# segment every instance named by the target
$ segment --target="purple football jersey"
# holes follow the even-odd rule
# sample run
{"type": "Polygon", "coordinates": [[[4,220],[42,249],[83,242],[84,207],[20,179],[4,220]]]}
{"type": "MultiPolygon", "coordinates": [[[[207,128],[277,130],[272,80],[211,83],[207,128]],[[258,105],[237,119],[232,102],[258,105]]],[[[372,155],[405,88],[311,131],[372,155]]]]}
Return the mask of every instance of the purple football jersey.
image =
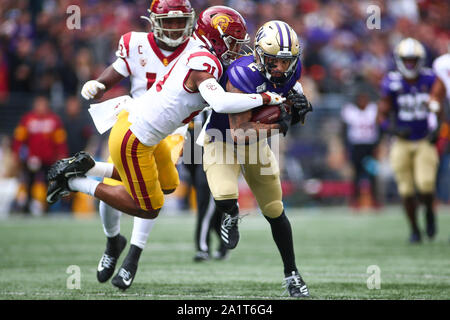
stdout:
{"type": "MultiPolygon", "coordinates": [[[[283,86],[277,86],[272,83],[257,70],[255,60],[253,55],[249,55],[240,58],[236,60],[227,68],[226,72],[221,78],[220,83],[225,90],[228,79],[233,86],[245,93],[260,93],[268,91],[277,93],[287,97],[288,92],[292,89],[301,75],[301,63],[299,59],[296,69],[292,75],[283,86]]],[[[228,114],[219,113],[212,111],[210,121],[207,126],[207,130],[214,128],[215,129],[220,130],[224,138],[226,137],[227,129],[229,129],[229,121],[228,114]]]]}
{"type": "Polygon", "coordinates": [[[396,125],[399,127],[409,127],[411,130],[411,134],[408,140],[418,140],[424,138],[429,133],[428,118],[429,112],[427,104],[429,99],[429,93],[436,77],[431,69],[424,68],[420,72],[416,81],[412,84],[406,81],[398,71],[389,72],[383,79],[381,89],[383,97],[390,97],[392,107],[396,117],[396,125]]]}

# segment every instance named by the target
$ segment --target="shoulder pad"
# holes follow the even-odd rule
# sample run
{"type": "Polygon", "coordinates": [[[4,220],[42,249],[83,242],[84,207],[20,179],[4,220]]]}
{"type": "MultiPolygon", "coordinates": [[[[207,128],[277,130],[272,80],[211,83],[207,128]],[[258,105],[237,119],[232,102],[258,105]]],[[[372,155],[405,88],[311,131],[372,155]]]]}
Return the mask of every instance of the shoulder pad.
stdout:
{"type": "Polygon", "coordinates": [[[127,58],[129,57],[130,47],[131,37],[134,32],[129,32],[123,35],[122,35],[119,41],[118,49],[115,54],[116,54],[117,57],[122,58],[127,58]]]}
{"type": "Polygon", "coordinates": [[[188,53],[186,65],[192,70],[205,71],[213,75],[216,79],[220,79],[223,73],[223,68],[221,63],[217,57],[207,50],[196,50],[188,53]]]}

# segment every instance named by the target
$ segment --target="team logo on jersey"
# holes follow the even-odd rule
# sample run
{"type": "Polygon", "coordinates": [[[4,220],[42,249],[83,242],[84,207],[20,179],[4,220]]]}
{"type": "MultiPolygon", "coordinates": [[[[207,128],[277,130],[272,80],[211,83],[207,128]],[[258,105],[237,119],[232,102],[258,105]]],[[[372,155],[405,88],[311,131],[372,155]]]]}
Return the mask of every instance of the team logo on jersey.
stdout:
{"type": "Polygon", "coordinates": [[[230,16],[222,14],[223,15],[218,15],[213,18],[211,22],[212,25],[216,30],[219,25],[224,33],[228,27],[229,23],[234,22],[234,21],[230,16]]]}
{"type": "Polygon", "coordinates": [[[143,58],[140,58],[140,63],[143,68],[147,63],[147,59],[143,58]]]}
{"type": "Polygon", "coordinates": [[[256,91],[257,89],[257,93],[265,92],[266,90],[266,83],[264,83],[259,86],[257,86],[256,91]]]}

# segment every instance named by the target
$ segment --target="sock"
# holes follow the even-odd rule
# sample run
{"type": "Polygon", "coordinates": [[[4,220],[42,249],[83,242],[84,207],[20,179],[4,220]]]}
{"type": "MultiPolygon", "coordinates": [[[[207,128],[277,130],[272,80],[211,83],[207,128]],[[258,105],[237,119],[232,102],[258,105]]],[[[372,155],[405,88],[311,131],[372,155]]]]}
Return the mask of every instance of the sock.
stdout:
{"type": "Polygon", "coordinates": [[[110,238],[117,236],[120,232],[120,222],[121,212],[111,207],[102,201],[100,201],[99,206],[99,212],[101,219],[105,235],[110,238]]]}
{"type": "Polygon", "coordinates": [[[414,196],[404,197],[403,202],[404,207],[410,225],[411,231],[415,233],[419,233],[420,232],[417,224],[416,211],[416,207],[417,207],[415,198],[414,196]]]}
{"type": "Polygon", "coordinates": [[[84,177],[76,177],[68,179],[68,183],[69,189],[73,191],[77,191],[82,192],[89,195],[94,196],[95,191],[97,187],[100,183],[99,181],[91,179],[84,177]]]}
{"type": "Polygon", "coordinates": [[[264,216],[270,224],[272,232],[273,238],[277,246],[281,256],[283,262],[284,268],[284,273],[286,277],[291,276],[293,271],[298,272],[295,262],[295,257],[293,245],[292,232],[291,226],[289,221],[283,209],[282,214],[276,218],[271,218],[264,216]]]}
{"type": "Polygon", "coordinates": [[[133,228],[131,237],[130,244],[134,245],[140,248],[140,249],[144,249],[150,232],[151,231],[156,220],[157,219],[144,219],[136,217],[135,216],[134,221],[133,228]]]}
{"type": "Polygon", "coordinates": [[[90,176],[101,177],[105,177],[109,178],[113,175],[114,164],[105,162],[95,162],[95,163],[94,167],[87,171],[86,175],[90,176]]]}
{"type": "Polygon", "coordinates": [[[133,262],[133,264],[137,265],[138,262],[141,254],[143,250],[135,245],[131,244],[130,247],[129,251],[124,261],[124,265],[126,261],[127,263],[133,262]]]}
{"type": "Polygon", "coordinates": [[[107,238],[106,251],[109,254],[115,257],[117,257],[119,254],[119,242],[120,236],[118,233],[116,236],[107,238]]]}

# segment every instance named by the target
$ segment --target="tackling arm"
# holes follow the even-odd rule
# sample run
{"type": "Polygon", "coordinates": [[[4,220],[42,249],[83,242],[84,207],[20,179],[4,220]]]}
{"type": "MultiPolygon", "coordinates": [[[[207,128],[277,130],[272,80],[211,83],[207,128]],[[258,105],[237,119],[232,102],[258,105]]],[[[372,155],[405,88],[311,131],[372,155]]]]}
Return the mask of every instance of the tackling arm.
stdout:
{"type": "Polygon", "coordinates": [[[186,86],[193,91],[198,90],[207,103],[210,105],[213,110],[219,113],[238,113],[243,112],[264,104],[271,105],[276,105],[282,103],[286,99],[280,96],[280,95],[268,92],[260,94],[248,94],[229,92],[225,92],[213,75],[205,71],[192,70],[188,78],[185,83],[186,86]]]}

